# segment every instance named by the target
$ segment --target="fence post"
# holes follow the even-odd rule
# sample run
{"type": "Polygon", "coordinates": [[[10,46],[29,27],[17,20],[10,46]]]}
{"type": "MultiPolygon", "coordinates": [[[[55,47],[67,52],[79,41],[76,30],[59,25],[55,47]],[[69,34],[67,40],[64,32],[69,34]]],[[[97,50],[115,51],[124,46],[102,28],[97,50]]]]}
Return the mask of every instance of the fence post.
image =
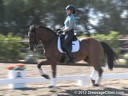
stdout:
{"type": "Polygon", "coordinates": [[[83,76],[82,74],[78,80],[77,79],[77,84],[76,85],[80,86],[84,86],[88,84],[89,83],[89,79],[88,81],[89,77],[84,75],[83,76]]]}
{"type": "MultiPolygon", "coordinates": [[[[10,70],[8,74],[9,79],[24,79],[26,77],[26,73],[25,70],[10,70]]],[[[27,84],[23,83],[12,83],[14,84],[9,84],[9,88],[14,89],[27,87],[25,85],[27,84]]]]}

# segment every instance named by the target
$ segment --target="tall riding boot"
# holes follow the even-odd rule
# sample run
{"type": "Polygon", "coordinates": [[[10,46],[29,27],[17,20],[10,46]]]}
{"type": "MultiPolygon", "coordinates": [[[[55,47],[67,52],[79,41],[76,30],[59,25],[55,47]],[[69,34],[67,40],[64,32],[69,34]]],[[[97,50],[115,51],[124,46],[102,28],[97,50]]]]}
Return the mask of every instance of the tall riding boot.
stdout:
{"type": "Polygon", "coordinates": [[[67,63],[75,63],[75,60],[71,52],[69,51],[71,50],[66,50],[67,52],[68,57],[69,55],[69,61],[68,59],[67,63]]]}

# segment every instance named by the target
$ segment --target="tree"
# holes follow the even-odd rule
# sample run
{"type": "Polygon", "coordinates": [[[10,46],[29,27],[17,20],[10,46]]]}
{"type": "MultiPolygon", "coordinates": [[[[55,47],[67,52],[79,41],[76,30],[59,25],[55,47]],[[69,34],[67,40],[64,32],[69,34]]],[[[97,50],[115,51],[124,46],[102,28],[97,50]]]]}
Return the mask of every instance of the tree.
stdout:
{"type": "Polygon", "coordinates": [[[127,34],[128,29],[127,25],[128,15],[128,0],[71,0],[67,1],[63,0],[0,0],[0,13],[1,11],[0,20],[0,32],[2,32],[4,34],[9,34],[7,33],[12,32],[16,35],[25,36],[23,35],[27,34],[28,29],[31,24],[39,24],[49,26],[54,29],[57,26],[55,25],[59,25],[60,27],[64,26],[63,22],[64,22],[66,15],[65,11],[65,7],[70,4],[74,4],[77,8],[81,10],[82,11],[77,12],[76,16],[77,20],[77,24],[83,26],[83,27],[87,33],[93,31],[88,29],[92,29],[98,33],[107,34],[112,30],[115,31],[119,31],[120,33],[127,34]],[[95,25],[94,21],[98,22],[95,25]],[[93,21],[93,23],[91,22],[89,21],[93,21]]]}
{"type": "Polygon", "coordinates": [[[118,32],[126,34],[128,30],[125,28],[127,28],[126,25],[127,25],[125,21],[124,22],[124,17],[125,19],[128,18],[128,9],[126,9],[126,6],[128,6],[128,1],[126,0],[122,1],[124,0],[96,0],[94,1],[93,2],[93,6],[94,10],[93,14],[94,12],[97,16],[97,18],[100,18],[98,23],[97,26],[94,26],[99,29],[97,32],[102,33],[108,33],[112,30],[114,31],[118,31],[118,32]],[[123,17],[121,15],[123,14],[124,10],[127,10],[127,16],[123,17]]]}
{"type": "Polygon", "coordinates": [[[5,14],[5,18],[6,18],[4,22],[6,23],[5,27],[7,28],[6,34],[8,34],[8,32],[13,32],[14,34],[21,35],[23,31],[22,32],[22,28],[24,28],[26,21],[26,19],[24,11],[25,5],[23,1],[24,0],[8,0],[6,1],[5,2],[5,10],[6,10],[5,14]]]}
{"type": "Polygon", "coordinates": [[[4,25],[3,27],[4,23],[4,12],[5,14],[4,5],[4,1],[2,0],[0,0],[0,30],[1,28],[0,32],[3,32],[4,30],[4,25]]]}

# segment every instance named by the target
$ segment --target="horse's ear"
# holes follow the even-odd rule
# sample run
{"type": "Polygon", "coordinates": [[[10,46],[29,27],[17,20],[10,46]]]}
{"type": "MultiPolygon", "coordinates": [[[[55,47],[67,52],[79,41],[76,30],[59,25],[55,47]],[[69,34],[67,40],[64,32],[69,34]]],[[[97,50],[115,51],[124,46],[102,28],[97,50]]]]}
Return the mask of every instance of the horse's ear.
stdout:
{"type": "Polygon", "coordinates": [[[31,32],[35,31],[35,25],[30,25],[29,30],[31,32]]]}

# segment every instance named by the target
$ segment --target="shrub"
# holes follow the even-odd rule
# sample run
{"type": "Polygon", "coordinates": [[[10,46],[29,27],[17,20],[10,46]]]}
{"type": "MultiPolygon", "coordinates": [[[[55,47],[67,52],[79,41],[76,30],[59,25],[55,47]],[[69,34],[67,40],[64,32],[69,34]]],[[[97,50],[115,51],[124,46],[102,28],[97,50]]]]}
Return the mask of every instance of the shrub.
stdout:
{"type": "Polygon", "coordinates": [[[20,58],[21,58],[20,52],[21,54],[21,48],[23,47],[21,43],[18,42],[23,38],[15,36],[12,35],[14,34],[10,33],[6,36],[5,36],[1,34],[0,35],[0,60],[7,60],[5,61],[12,60],[18,60],[20,58]]]}
{"type": "Polygon", "coordinates": [[[107,34],[93,34],[93,36],[92,37],[101,41],[104,41],[108,43],[108,44],[114,48],[120,47],[119,46],[119,42],[116,41],[119,39],[120,35],[119,33],[115,31],[111,31],[110,34],[106,35],[107,34]]]}

